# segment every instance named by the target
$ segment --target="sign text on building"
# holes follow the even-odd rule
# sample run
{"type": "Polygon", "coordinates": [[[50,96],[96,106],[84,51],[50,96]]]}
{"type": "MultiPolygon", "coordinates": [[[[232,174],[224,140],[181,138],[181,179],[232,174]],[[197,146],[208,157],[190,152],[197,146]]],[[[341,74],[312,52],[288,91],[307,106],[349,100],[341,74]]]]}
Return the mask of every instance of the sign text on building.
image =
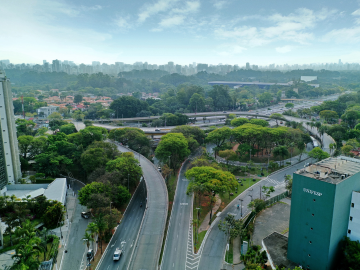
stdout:
{"type": "Polygon", "coordinates": [[[314,191],[304,188],[303,189],[304,192],[312,194],[318,196],[322,196],[322,193],[314,191]]]}

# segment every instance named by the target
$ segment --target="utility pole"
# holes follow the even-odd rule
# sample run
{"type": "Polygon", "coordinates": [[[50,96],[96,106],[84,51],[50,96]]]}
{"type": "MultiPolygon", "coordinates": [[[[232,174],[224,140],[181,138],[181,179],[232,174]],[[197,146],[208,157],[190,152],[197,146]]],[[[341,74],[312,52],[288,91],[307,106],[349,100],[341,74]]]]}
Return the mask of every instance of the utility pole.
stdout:
{"type": "Polygon", "coordinates": [[[243,199],[239,199],[241,203],[241,218],[242,216],[242,205],[243,199]]]}
{"type": "Polygon", "coordinates": [[[23,117],[25,120],[25,115],[24,106],[24,102],[23,95],[21,96],[22,108],[23,117]]]}

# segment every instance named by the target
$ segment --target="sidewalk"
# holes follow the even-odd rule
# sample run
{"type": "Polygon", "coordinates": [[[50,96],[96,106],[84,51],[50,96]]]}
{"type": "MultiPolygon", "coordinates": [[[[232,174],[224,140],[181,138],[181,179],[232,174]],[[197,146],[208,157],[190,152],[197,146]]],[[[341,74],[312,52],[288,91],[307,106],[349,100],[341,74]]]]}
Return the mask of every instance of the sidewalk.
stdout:
{"type": "Polygon", "coordinates": [[[77,198],[74,194],[72,189],[68,189],[67,191],[66,202],[66,214],[64,224],[60,229],[60,227],[53,230],[58,237],[60,237],[60,241],[58,253],[56,263],[56,269],[60,269],[61,263],[63,259],[64,252],[68,252],[66,250],[66,244],[68,243],[69,235],[71,227],[71,224],[73,220],[77,202],[77,198]],[[61,238],[62,235],[62,240],[61,238]]]}
{"type": "MultiPolygon", "coordinates": [[[[210,226],[209,224],[210,218],[210,213],[209,211],[202,223],[199,227],[198,232],[199,233],[203,231],[208,230],[210,226]]],[[[216,200],[215,204],[212,209],[212,214],[214,215],[219,208],[221,204],[221,200],[218,194],[215,195],[216,200]]]]}

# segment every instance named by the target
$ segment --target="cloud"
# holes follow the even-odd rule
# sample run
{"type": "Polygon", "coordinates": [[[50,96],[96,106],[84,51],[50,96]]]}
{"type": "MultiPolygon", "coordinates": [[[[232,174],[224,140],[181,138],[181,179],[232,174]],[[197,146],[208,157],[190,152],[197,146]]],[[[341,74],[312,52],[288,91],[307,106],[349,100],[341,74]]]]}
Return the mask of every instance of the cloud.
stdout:
{"type": "Polygon", "coordinates": [[[360,16],[360,9],[358,9],[352,13],[350,13],[354,16],[360,16]]]}
{"type": "Polygon", "coordinates": [[[360,26],[355,26],[357,27],[348,28],[336,29],[329,32],[322,37],[322,41],[327,42],[334,42],[347,44],[351,43],[352,44],[359,43],[360,41],[360,26]]]}
{"type": "Polygon", "coordinates": [[[94,11],[101,10],[103,7],[99,5],[96,5],[92,6],[88,6],[90,7],[85,6],[81,6],[81,10],[82,9],[85,11],[94,11]]]}
{"type": "Polygon", "coordinates": [[[171,13],[179,13],[184,14],[193,13],[198,11],[200,6],[200,2],[199,1],[193,2],[187,1],[184,8],[175,8],[171,10],[171,13]]]}
{"type": "Polygon", "coordinates": [[[293,46],[285,45],[287,46],[277,47],[276,46],[275,50],[280,53],[287,53],[292,51],[294,47],[293,46]]]}
{"type": "Polygon", "coordinates": [[[223,8],[227,3],[227,1],[225,0],[219,0],[221,1],[216,1],[213,5],[215,8],[219,10],[223,8]]]}
{"type": "Polygon", "coordinates": [[[144,5],[141,9],[142,10],[138,15],[138,20],[141,24],[142,23],[148,19],[148,18],[161,12],[167,11],[168,10],[172,7],[174,3],[178,2],[180,0],[160,0],[158,1],[152,5],[148,4],[144,5]]]}
{"type": "Polygon", "coordinates": [[[163,19],[159,24],[160,27],[163,28],[167,28],[180,25],[184,22],[185,16],[181,15],[176,15],[178,16],[174,16],[163,19]]]}
{"type": "Polygon", "coordinates": [[[123,30],[124,29],[131,28],[131,26],[128,22],[130,19],[130,17],[128,16],[125,17],[119,16],[118,15],[116,19],[114,19],[113,23],[119,28],[123,30]]]}
{"type": "Polygon", "coordinates": [[[220,46],[224,49],[221,51],[216,53],[218,54],[218,55],[226,57],[229,56],[234,56],[234,55],[243,53],[246,49],[247,48],[242,47],[242,46],[230,44],[231,45],[227,44],[220,46]]]}
{"type": "Polygon", "coordinates": [[[323,9],[318,12],[313,11],[305,8],[301,8],[290,14],[284,15],[277,13],[264,18],[269,26],[265,27],[258,27],[245,25],[239,26],[235,26],[231,29],[228,29],[224,26],[219,27],[214,30],[214,34],[221,39],[236,39],[243,46],[253,47],[258,46],[262,46],[279,40],[292,42],[302,44],[307,44],[314,39],[314,36],[312,30],[319,21],[323,21],[335,15],[337,10],[331,10],[323,9]]]}

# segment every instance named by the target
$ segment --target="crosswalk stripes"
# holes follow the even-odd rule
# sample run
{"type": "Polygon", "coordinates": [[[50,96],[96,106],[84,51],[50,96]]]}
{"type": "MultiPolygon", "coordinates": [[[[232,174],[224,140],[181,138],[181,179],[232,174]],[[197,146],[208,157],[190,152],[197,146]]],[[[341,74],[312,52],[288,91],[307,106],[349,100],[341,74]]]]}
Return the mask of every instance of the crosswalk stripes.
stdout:
{"type": "Polygon", "coordinates": [[[191,223],[189,226],[189,230],[187,244],[187,248],[186,259],[185,270],[197,270],[199,265],[200,257],[198,254],[194,254],[193,251],[193,227],[191,223]]]}
{"type": "Polygon", "coordinates": [[[267,179],[266,177],[266,181],[271,183],[275,185],[276,186],[278,186],[284,183],[285,182],[280,182],[274,179],[268,177],[267,179]]]}

